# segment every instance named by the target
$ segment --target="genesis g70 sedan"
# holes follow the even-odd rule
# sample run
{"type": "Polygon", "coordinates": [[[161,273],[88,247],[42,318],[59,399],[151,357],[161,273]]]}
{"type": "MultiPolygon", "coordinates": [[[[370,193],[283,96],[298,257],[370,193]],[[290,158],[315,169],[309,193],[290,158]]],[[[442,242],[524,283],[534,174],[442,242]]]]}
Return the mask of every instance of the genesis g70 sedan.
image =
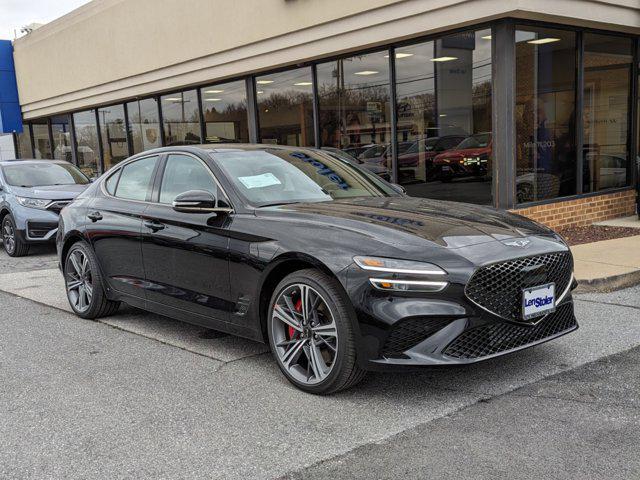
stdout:
{"type": "Polygon", "coordinates": [[[268,343],[284,376],[299,388],[312,393],[332,393],[356,384],[368,370],[472,363],[535,345],[576,330],[571,292],[575,285],[571,252],[558,234],[525,218],[486,207],[407,197],[400,188],[330,152],[308,148],[234,144],[226,145],[167,147],[135,155],[106,173],[62,211],[56,244],[71,307],[83,319],[115,314],[121,302],[190,323],[268,343]]]}

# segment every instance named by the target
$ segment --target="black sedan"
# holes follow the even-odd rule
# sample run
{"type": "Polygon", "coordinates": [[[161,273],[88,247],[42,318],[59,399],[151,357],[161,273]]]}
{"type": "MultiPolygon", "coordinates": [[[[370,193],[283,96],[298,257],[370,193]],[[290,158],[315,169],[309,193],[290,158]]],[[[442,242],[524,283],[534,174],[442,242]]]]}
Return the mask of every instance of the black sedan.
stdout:
{"type": "Polygon", "coordinates": [[[572,255],[560,236],[547,228],[519,216],[490,208],[407,197],[400,188],[326,151],[303,148],[238,144],[234,145],[166,147],[134,156],[103,175],[61,213],[57,245],[70,305],[84,319],[114,314],[121,302],[187,322],[268,343],[282,372],[296,386],[312,393],[330,393],[353,386],[369,370],[449,364],[466,364],[508,353],[561,336],[577,328],[570,291],[574,287],[572,255]]]}

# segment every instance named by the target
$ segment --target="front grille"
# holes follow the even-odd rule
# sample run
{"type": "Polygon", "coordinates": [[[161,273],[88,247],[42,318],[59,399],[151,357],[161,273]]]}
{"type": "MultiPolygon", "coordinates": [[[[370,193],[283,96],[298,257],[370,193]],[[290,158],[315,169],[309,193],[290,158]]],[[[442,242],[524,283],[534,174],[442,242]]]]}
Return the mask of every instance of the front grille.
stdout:
{"type": "Polygon", "coordinates": [[[62,201],[55,201],[48,205],[47,209],[59,214],[63,208],[71,203],[71,200],[66,200],[62,201]]]}
{"type": "Polygon", "coordinates": [[[383,347],[382,354],[386,357],[404,357],[403,352],[413,347],[443,328],[453,320],[446,318],[433,318],[417,317],[398,322],[393,328],[386,341],[383,347]]]}
{"type": "Polygon", "coordinates": [[[30,221],[27,223],[28,235],[31,238],[43,238],[52,230],[58,227],[58,223],[46,222],[34,222],[30,221]]]}
{"type": "Polygon", "coordinates": [[[572,258],[569,252],[557,252],[546,254],[516,259],[481,267],[473,274],[465,289],[466,294],[470,300],[487,310],[501,317],[515,321],[522,320],[522,293],[523,289],[554,282],[557,297],[569,286],[573,268],[572,258]]]}
{"type": "Polygon", "coordinates": [[[574,315],[572,303],[566,303],[558,307],[557,311],[547,316],[535,326],[529,325],[518,325],[506,322],[489,324],[473,328],[465,331],[446,347],[443,354],[453,358],[466,359],[474,359],[504,352],[531,344],[560,333],[568,331],[578,326],[574,315]]]}

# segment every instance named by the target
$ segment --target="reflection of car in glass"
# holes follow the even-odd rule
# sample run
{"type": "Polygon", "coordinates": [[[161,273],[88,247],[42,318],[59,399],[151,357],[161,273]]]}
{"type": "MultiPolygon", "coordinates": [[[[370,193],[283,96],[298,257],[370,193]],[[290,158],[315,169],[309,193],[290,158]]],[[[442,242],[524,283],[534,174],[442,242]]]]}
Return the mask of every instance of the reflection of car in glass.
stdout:
{"type": "Polygon", "coordinates": [[[399,154],[398,159],[400,174],[403,182],[409,181],[417,176],[415,170],[423,162],[424,174],[424,178],[430,179],[433,168],[433,160],[438,154],[453,148],[466,138],[461,135],[444,135],[442,136],[416,140],[403,152],[399,154]]]}
{"type": "Polygon", "coordinates": [[[433,161],[435,173],[441,181],[449,181],[456,177],[479,176],[485,176],[488,172],[488,166],[492,151],[492,142],[491,133],[480,133],[469,136],[465,139],[453,149],[436,156],[433,161]]]}
{"type": "Polygon", "coordinates": [[[89,179],[74,166],[64,161],[44,160],[14,160],[10,161],[0,161],[0,225],[4,249],[12,257],[24,256],[28,253],[29,245],[53,241],[58,228],[58,215],[61,209],[72,201],[89,183],[89,179]]]}
{"type": "Polygon", "coordinates": [[[549,229],[517,215],[479,206],[414,198],[398,194],[391,185],[365,170],[324,151],[307,148],[233,144],[195,147],[166,147],[139,154],[117,165],[62,211],[57,246],[69,302],[76,315],[89,319],[116,313],[121,301],[174,318],[268,343],[282,373],[296,386],[312,393],[331,393],[357,384],[368,370],[469,364],[533,346],[576,330],[571,291],[574,286],[572,255],[564,241],[549,229]]]}
{"type": "MultiPolygon", "coordinates": [[[[361,153],[358,159],[362,164],[362,166],[370,171],[379,175],[388,180],[390,176],[389,173],[391,169],[391,159],[392,153],[390,144],[376,144],[361,153]]],[[[397,147],[400,169],[404,163],[400,163],[402,155],[415,142],[398,142],[398,147],[397,147]]]]}

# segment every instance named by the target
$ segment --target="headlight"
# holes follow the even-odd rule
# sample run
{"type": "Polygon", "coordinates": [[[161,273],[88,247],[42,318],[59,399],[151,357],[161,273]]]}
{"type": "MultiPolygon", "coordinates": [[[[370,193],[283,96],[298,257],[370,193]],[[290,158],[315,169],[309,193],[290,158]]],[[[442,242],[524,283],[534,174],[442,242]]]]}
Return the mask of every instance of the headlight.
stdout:
{"type": "Polygon", "coordinates": [[[52,201],[50,200],[38,199],[23,197],[16,196],[16,199],[20,205],[30,208],[41,209],[46,209],[52,201]]]}
{"type": "Polygon", "coordinates": [[[381,279],[379,278],[370,278],[370,282],[376,289],[385,291],[406,292],[438,292],[444,289],[448,284],[448,282],[427,281],[409,280],[381,279]]]}
{"type": "Polygon", "coordinates": [[[445,275],[446,273],[443,269],[433,264],[416,261],[374,257],[357,256],[353,259],[359,267],[365,270],[393,273],[415,275],[445,275]]]}

